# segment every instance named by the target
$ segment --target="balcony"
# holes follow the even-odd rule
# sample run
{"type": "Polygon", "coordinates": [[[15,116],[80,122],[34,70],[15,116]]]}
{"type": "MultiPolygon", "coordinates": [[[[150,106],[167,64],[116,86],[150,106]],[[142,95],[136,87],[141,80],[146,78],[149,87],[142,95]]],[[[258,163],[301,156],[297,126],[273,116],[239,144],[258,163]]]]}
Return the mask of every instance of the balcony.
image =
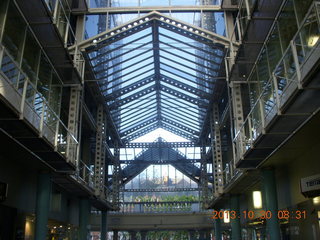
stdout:
{"type": "MultiPolygon", "coordinates": [[[[236,166],[239,168],[255,168],[265,159],[277,149],[287,139],[294,134],[296,130],[310,119],[318,110],[320,106],[319,102],[314,101],[319,93],[320,85],[318,80],[320,75],[316,71],[319,65],[320,53],[319,45],[320,27],[320,6],[319,2],[315,1],[310,8],[300,26],[280,60],[276,65],[267,81],[263,85],[261,93],[253,105],[242,126],[237,133],[234,139],[234,143],[236,148],[236,166]]],[[[249,82],[256,72],[253,70],[247,81],[249,82]]],[[[265,53],[261,50],[261,55],[265,53]]]]}
{"type": "Polygon", "coordinates": [[[0,121],[0,127],[20,143],[46,162],[49,166],[58,171],[75,171],[78,143],[77,139],[70,133],[68,129],[48,102],[37,89],[27,76],[19,67],[3,46],[0,46],[0,52],[3,57],[2,62],[2,67],[0,73],[0,102],[1,106],[0,121]]]}

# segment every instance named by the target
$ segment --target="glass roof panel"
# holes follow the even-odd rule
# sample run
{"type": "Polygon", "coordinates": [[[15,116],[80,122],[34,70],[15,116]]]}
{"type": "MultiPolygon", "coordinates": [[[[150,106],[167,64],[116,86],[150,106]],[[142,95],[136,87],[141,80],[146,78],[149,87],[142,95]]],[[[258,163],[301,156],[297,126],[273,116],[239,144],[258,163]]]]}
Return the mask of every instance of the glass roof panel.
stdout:
{"type": "MultiPolygon", "coordinates": [[[[137,32],[129,30],[108,41],[101,39],[95,46],[88,49],[88,55],[99,83],[102,92],[105,96],[115,124],[121,134],[122,139],[133,139],[161,125],[171,131],[191,139],[200,133],[210,101],[224,57],[224,47],[220,44],[216,45],[212,42],[204,40],[204,38],[195,38],[191,36],[178,33],[175,28],[168,28],[160,21],[154,20],[153,24],[145,25],[146,29],[137,32]],[[158,36],[153,35],[158,32],[158,36]]],[[[146,0],[139,6],[155,6],[158,1],[146,0]]],[[[134,1],[126,1],[121,3],[128,6],[134,6],[134,1]]],[[[193,16],[193,20],[200,22],[200,12],[193,16]]],[[[198,1],[191,3],[197,5],[198,1]]],[[[192,16],[191,13],[184,16],[192,16]]]]}

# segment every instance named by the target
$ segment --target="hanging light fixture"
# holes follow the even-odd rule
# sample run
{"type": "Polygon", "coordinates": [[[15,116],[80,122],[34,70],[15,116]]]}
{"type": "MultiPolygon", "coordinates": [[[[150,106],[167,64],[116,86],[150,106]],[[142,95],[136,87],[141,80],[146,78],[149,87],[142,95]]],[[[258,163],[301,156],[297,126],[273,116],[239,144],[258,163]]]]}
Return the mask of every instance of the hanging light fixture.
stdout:
{"type": "Polygon", "coordinates": [[[224,222],[225,223],[230,223],[230,215],[228,210],[226,210],[225,209],[223,217],[224,216],[223,218],[224,222]]]}
{"type": "Polygon", "coordinates": [[[262,207],[262,196],[261,191],[253,191],[253,205],[255,209],[261,209],[262,207]]]}

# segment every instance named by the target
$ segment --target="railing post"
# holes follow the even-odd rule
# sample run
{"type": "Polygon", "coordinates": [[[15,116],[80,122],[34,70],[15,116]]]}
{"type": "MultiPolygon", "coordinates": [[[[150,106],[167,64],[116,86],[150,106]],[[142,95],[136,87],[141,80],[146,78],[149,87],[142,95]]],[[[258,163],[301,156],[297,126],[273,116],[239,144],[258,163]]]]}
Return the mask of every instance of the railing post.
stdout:
{"type": "Polygon", "coordinates": [[[246,9],[247,13],[247,19],[250,20],[251,20],[251,14],[249,5],[249,1],[247,0],[245,0],[246,9]]]}
{"type": "Polygon", "coordinates": [[[57,120],[55,132],[55,135],[54,148],[56,152],[58,149],[58,145],[59,131],[60,120],[58,118],[57,120]]]}
{"type": "Polygon", "coordinates": [[[24,83],[23,91],[21,100],[20,111],[20,117],[19,117],[21,121],[23,118],[24,112],[24,108],[25,104],[27,91],[28,83],[28,79],[27,77],[24,83]]]}
{"type": "Polygon", "coordinates": [[[292,39],[290,42],[290,46],[292,51],[294,62],[296,70],[297,77],[298,81],[298,88],[301,89],[302,89],[302,82],[301,84],[302,79],[300,66],[296,47],[292,39]]]}
{"type": "Polygon", "coordinates": [[[1,70],[3,56],[4,50],[2,45],[0,43],[0,68],[1,70]]]}
{"type": "Polygon", "coordinates": [[[64,45],[67,49],[68,45],[68,41],[67,43],[68,39],[69,28],[70,26],[69,21],[67,21],[67,24],[65,32],[64,41],[64,45]]]}
{"type": "Polygon", "coordinates": [[[45,103],[44,99],[40,98],[42,99],[42,107],[41,116],[39,129],[40,133],[39,131],[39,136],[42,137],[43,135],[43,127],[44,123],[45,107],[45,103]]]}
{"type": "Polygon", "coordinates": [[[272,74],[273,83],[275,92],[275,96],[277,108],[277,111],[279,115],[281,114],[280,107],[281,106],[280,101],[279,92],[277,79],[274,72],[272,74]]]}

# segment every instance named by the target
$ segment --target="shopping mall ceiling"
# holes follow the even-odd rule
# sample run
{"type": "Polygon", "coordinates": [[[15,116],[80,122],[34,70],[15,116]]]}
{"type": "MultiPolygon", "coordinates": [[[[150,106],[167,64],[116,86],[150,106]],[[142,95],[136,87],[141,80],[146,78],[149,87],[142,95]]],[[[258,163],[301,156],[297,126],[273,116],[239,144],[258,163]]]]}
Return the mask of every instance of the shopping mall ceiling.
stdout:
{"type": "Polygon", "coordinates": [[[212,102],[215,96],[222,93],[218,92],[225,80],[224,60],[226,49],[230,44],[229,40],[225,37],[170,17],[157,12],[153,12],[125,24],[99,34],[82,42],[78,46],[83,52],[92,69],[99,86],[120,136],[123,141],[127,142],[135,139],[158,128],[162,128],[194,142],[198,140],[212,102]]]}

